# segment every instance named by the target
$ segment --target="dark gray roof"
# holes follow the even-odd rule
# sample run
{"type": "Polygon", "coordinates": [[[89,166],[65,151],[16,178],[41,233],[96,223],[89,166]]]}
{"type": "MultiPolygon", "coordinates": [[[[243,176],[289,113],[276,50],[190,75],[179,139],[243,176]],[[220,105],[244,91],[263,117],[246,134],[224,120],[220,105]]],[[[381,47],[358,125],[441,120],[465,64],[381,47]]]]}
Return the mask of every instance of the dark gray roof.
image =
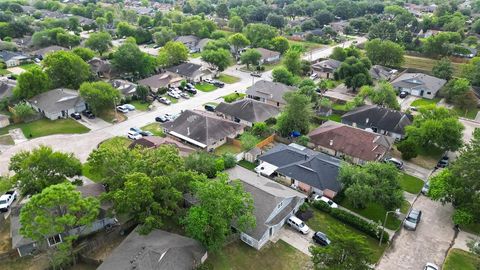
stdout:
{"type": "Polygon", "coordinates": [[[355,123],[360,126],[369,127],[375,127],[382,130],[399,134],[405,134],[405,127],[412,124],[412,117],[402,112],[387,108],[376,106],[378,105],[366,105],[350,111],[342,116],[342,122],[349,123],[355,123]]]}
{"type": "Polygon", "coordinates": [[[100,270],[129,270],[133,269],[146,270],[187,270],[196,269],[208,251],[196,240],[179,235],[160,230],[154,230],[147,235],[140,235],[137,228],[129,234],[125,240],[111,253],[97,269],[100,270]]]}
{"type": "Polygon", "coordinates": [[[396,74],[397,70],[381,66],[382,65],[374,65],[370,68],[369,73],[373,79],[378,80],[386,80],[390,79],[392,75],[396,74]]]}
{"type": "Polygon", "coordinates": [[[277,82],[272,82],[263,80],[259,80],[253,85],[247,88],[246,93],[248,95],[254,96],[281,103],[285,103],[285,100],[283,98],[284,94],[288,92],[295,91],[297,88],[290,86],[277,82]]]}
{"type": "Polygon", "coordinates": [[[295,147],[283,144],[279,144],[258,158],[262,161],[278,167],[277,172],[299,181],[320,189],[329,189],[336,192],[341,191],[341,185],[337,180],[340,164],[340,160],[334,157],[305,148],[295,147]]]}
{"type": "Polygon", "coordinates": [[[30,99],[29,98],[29,103],[39,108],[44,111],[53,113],[74,108],[78,104],[84,102],[77,91],[69,89],[58,88],[40,94],[30,99]]]}
{"type": "Polygon", "coordinates": [[[274,57],[280,56],[280,53],[276,51],[269,50],[264,48],[255,48],[261,55],[261,59],[266,59],[274,57]]]}
{"type": "Polygon", "coordinates": [[[412,88],[410,89],[424,88],[432,92],[432,94],[436,94],[445,84],[446,80],[442,79],[432,76],[421,73],[404,73],[391,82],[393,86],[399,88],[412,88]]]}
{"type": "Polygon", "coordinates": [[[125,96],[127,96],[132,95],[136,93],[137,85],[134,83],[124,80],[117,80],[119,79],[111,81],[112,86],[117,89],[118,89],[121,94],[125,96]]]}
{"type": "Polygon", "coordinates": [[[60,46],[54,45],[33,51],[30,54],[33,56],[38,56],[45,57],[46,55],[46,54],[58,51],[68,51],[69,49],[60,46]]]}
{"type": "Polygon", "coordinates": [[[150,89],[154,90],[166,87],[170,84],[173,84],[178,82],[182,80],[182,78],[175,73],[167,71],[166,72],[154,75],[144,79],[138,81],[138,84],[150,87],[150,89]]]}
{"type": "Polygon", "coordinates": [[[197,44],[199,42],[200,38],[196,36],[192,35],[187,35],[185,36],[179,36],[174,39],[175,41],[180,42],[185,44],[188,43],[193,43],[197,44]]]}
{"type": "Polygon", "coordinates": [[[29,57],[21,53],[9,51],[0,51],[0,58],[4,60],[2,61],[8,61],[15,58],[18,59],[22,60],[24,59],[28,59],[29,57]]]}
{"type": "Polygon", "coordinates": [[[13,89],[14,89],[16,85],[16,81],[8,79],[0,81],[0,100],[6,97],[9,97],[13,95],[13,89]]]}
{"type": "Polygon", "coordinates": [[[251,99],[242,99],[232,103],[228,103],[222,102],[216,107],[216,111],[220,112],[226,115],[232,116],[237,118],[251,123],[262,122],[272,117],[276,117],[280,113],[280,109],[278,107],[268,104],[251,99]]]}
{"type": "Polygon", "coordinates": [[[312,65],[313,70],[314,69],[323,71],[328,72],[332,72],[336,70],[341,64],[342,62],[339,61],[334,59],[327,59],[322,61],[321,61],[312,65]]]}
{"type": "Polygon", "coordinates": [[[201,70],[202,66],[200,65],[188,62],[184,62],[186,63],[179,64],[179,65],[167,68],[168,71],[178,74],[185,77],[190,77],[194,76],[195,73],[201,70]]]}

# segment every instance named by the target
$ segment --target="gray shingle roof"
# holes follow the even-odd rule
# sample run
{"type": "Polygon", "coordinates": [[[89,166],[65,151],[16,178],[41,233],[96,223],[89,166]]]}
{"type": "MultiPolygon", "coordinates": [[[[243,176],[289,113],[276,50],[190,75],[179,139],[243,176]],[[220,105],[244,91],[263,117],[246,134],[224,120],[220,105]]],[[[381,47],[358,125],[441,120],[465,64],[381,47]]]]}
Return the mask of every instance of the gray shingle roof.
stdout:
{"type": "Polygon", "coordinates": [[[16,85],[16,81],[7,79],[8,80],[4,80],[0,81],[0,99],[2,99],[6,97],[9,97],[13,95],[13,89],[14,89],[16,85]]]}
{"type": "Polygon", "coordinates": [[[283,98],[284,94],[288,92],[295,91],[297,88],[290,86],[277,82],[272,82],[263,80],[259,80],[253,85],[247,88],[246,93],[248,95],[254,96],[281,103],[285,103],[285,100],[283,98]]]}
{"type": "Polygon", "coordinates": [[[393,80],[392,83],[393,86],[399,88],[413,88],[411,89],[423,88],[427,89],[433,93],[431,94],[435,94],[446,84],[446,80],[442,79],[432,76],[421,73],[404,73],[393,80]]]}
{"type": "Polygon", "coordinates": [[[278,56],[280,56],[280,53],[275,51],[270,50],[263,48],[255,48],[261,55],[261,59],[266,59],[278,56]]]}
{"type": "Polygon", "coordinates": [[[167,72],[162,73],[151,76],[142,80],[138,81],[138,84],[150,87],[152,89],[159,89],[165,87],[166,87],[170,84],[173,84],[178,82],[182,80],[182,78],[176,74],[172,72],[167,71],[167,72]]]}
{"type": "Polygon", "coordinates": [[[242,99],[232,103],[228,103],[222,102],[216,107],[216,111],[220,112],[226,115],[232,116],[245,121],[253,123],[262,122],[272,117],[276,117],[280,113],[280,109],[278,107],[268,104],[251,99],[242,99]]]}
{"type": "Polygon", "coordinates": [[[188,62],[184,62],[186,63],[179,64],[179,65],[167,68],[168,71],[178,74],[185,77],[192,77],[196,72],[201,71],[202,66],[200,65],[188,62]]]}
{"type": "Polygon", "coordinates": [[[64,51],[68,51],[69,49],[60,46],[54,45],[33,51],[30,54],[33,56],[39,56],[44,57],[49,53],[50,53],[63,50],[64,51]]]}
{"type": "Polygon", "coordinates": [[[0,58],[4,60],[2,61],[8,61],[12,59],[18,59],[20,60],[29,59],[29,57],[21,53],[9,51],[0,51],[0,58]]]}
{"type": "Polygon", "coordinates": [[[336,70],[341,64],[342,62],[339,61],[334,59],[327,59],[322,61],[321,61],[312,65],[312,68],[318,70],[320,70],[326,72],[332,72],[336,70]]]}
{"type": "Polygon", "coordinates": [[[160,230],[154,230],[147,235],[140,235],[137,228],[129,234],[125,240],[111,253],[97,269],[100,270],[129,270],[133,269],[148,270],[189,270],[194,269],[200,264],[202,259],[208,251],[196,240],[179,235],[160,230]]]}
{"type": "Polygon", "coordinates": [[[380,65],[374,65],[370,68],[369,73],[373,79],[378,80],[387,80],[391,78],[391,76],[397,72],[397,70],[384,67],[380,65]]]}
{"type": "Polygon", "coordinates": [[[69,89],[59,88],[57,89],[51,90],[40,94],[30,99],[29,98],[29,103],[37,107],[46,112],[54,113],[73,108],[78,104],[84,102],[80,96],[77,91],[69,89]]]}

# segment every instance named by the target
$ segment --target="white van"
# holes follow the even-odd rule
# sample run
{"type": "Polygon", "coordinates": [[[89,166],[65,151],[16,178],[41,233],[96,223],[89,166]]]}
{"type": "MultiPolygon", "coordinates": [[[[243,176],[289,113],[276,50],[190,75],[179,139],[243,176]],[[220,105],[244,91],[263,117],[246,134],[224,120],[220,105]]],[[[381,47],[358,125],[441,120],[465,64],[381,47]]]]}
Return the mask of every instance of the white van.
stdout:
{"type": "Polygon", "coordinates": [[[303,234],[308,234],[309,230],[309,228],[303,221],[298,218],[294,216],[292,216],[287,220],[287,224],[303,234]]]}

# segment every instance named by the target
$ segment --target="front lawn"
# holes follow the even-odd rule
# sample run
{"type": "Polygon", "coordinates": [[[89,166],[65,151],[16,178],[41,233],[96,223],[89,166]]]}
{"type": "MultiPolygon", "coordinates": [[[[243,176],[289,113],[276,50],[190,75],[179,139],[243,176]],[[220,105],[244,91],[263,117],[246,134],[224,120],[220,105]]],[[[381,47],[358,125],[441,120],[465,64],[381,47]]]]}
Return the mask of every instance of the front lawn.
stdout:
{"type": "Polygon", "coordinates": [[[346,104],[341,104],[335,103],[332,105],[332,109],[336,111],[341,111],[346,112],[348,111],[346,107],[346,104]]]}
{"type": "Polygon", "coordinates": [[[257,165],[255,163],[251,163],[251,162],[244,160],[242,160],[238,162],[238,166],[239,165],[249,170],[253,170],[252,171],[256,168],[257,165]]]}
{"type": "Polygon", "coordinates": [[[241,152],[242,151],[241,147],[230,144],[227,143],[215,149],[215,154],[219,156],[220,156],[227,153],[233,154],[237,154],[241,152]]]}
{"type": "Polygon", "coordinates": [[[112,123],[116,122],[117,123],[125,121],[127,119],[128,119],[127,115],[119,112],[117,110],[117,112],[112,109],[108,110],[105,110],[97,116],[107,122],[112,123]]]}
{"type": "Polygon", "coordinates": [[[352,233],[363,236],[373,253],[372,256],[373,261],[376,262],[380,259],[386,247],[385,242],[380,248],[379,244],[379,240],[369,236],[362,232],[350,226],[345,224],[329,215],[316,209],[313,209],[314,213],[313,218],[309,219],[306,223],[311,229],[315,231],[328,232],[328,228],[331,227],[343,226],[352,233]]]}
{"type": "Polygon", "coordinates": [[[96,171],[92,170],[92,169],[89,163],[88,162],[82,165],[82,175],[91,180],[94,182],[100,182],[102,179],[102,175],[96,171]]]}
{"type": "Polygon", "coordinates": [[[195,85],[195,88],[203,92],[209,92],[213,91],[217,89],[217,87],[211,84],[207,83],[199,83],[195,85]]]}
{"type": "Polygon", "coordinates": [[[156,136],[164,137],[166,136],[161,125],[158,123],[152,123],[150,124],[140,128],[145,131],[149,131],[153,133],[156,136]]]}
{"type": "Polygon", "coordinates": [[[238,100],[243,99],[246,95],[247,94],[239,93],[231,93],[231,94],[224,96],[223,97],[224,101],[228,103],[231,103],[238,100]]]}
{"type": "Polygon", "coordinates": [[[128,147],[131,143],[132,141],[126,137],[118,136],[105,140],[100,143],[99,147],[116,147],[120,144],[121,146],[128,147]]]}
{"type": "Polygon", "coordinates": [[[471,253],[455,248],[450,250],[448,254],[442,269],[445,270],[478,270],[480,266],[480,257],[471,253]]]}
{"type": "Polygon", "coordinates": [[[132,104],[131,105],[135,106],[136,110],[143,111],[147,111],[149,106],[150,106],[150,103],[146,102],[141,102],[143,101],[134,100],[136,101],[132,101],[128,104],[132,104]]]}
{"type": "Polygon", "coordinates": [[[429,99],[423,98],[422,98],[414,100],[411,104],[411,106],[416,107],[420,107],[430,105],[436,105],[440,100],[440,98],[429,99]]]}
{"type": "Polygon", "coordinates": [[[329,120],[337,122],[341,122],[341,116],[336,114],[333,114],[329,116],[323,116],[319,117],[325,120],[329,120]]]}
{"type": "Polygon", "coordinates": [[[189,56],[189,58],[197,58],[201,57],[201,53],[197,52],[199,53],[191,53],[189,56]]]}
{"type": "Polygon", "coordinates": [[[224,247],[219,251],[214,253],[209,254],[205,264],[212,267],[208,269],[223,270],[251,270],[255,269],[270,270],[276,270],[311,269],[311,260],[308,256],[281,240],[276,243],[271,242],[258,251],[239,240],[224,247]]]}
{"type": "Polygon", "coordinates": [[[479,110],[478,108],[475,108],[471,110],[465,110],[455,107],[454,109],[458,116],[470,119],[475,119],[477,114],[479,110]]]}
{"type": "Polygon", "coordinates": [[[28,123],[24,123],[11,125],[0,129],[0,134],[7,134],[9,129],[20,128],[24,134],[28,138],[34,138],[56,134],[74,134],[85,133],[91,130],[76,121],[72,119],[61,119],[52,121],[48,119],[41,119],[28,123]]]}
{"type": "Polygon", "coordinates": [[[218,80],[227,84],[231,84],[236,83],[240,81],[240,78],[233,76],[221,73],[217,79],[218,80]]]}
{"type": "MultiPolygon", "coordinates": [[[[422,148],[418,150],[418,156],[409,160],[412,163],[427,169],[433,169],[439,160],[442,156],[444,152],[440,149],[435,147],[430,147],[432,148],[424,149],[422,148]]],[[[401,159],[401,153],[397,150],[396,147],[392,148],[391,155],[396,158],[401,159]]]]}
{"type": "Polygon", "coordinates": [[[399,183],[403,190],[410,193],[414,194],[418,194],[422,188],[424,184],[424,181],[416,177],[409,175],[405,173],[401,173],[401,177],[399,183]]]}

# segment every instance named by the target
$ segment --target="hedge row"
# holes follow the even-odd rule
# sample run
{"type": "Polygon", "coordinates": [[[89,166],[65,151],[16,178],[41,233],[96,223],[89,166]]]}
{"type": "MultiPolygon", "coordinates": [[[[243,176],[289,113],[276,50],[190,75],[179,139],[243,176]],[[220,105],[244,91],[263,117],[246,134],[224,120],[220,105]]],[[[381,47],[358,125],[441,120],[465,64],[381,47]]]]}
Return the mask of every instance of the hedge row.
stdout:
{"type": "MultiPolygon", "coordinates": [[[[379,240],[381,234],[382,228],[375,223],[367,221],[342,209],[332,208],[326,203],[321,201],[313,202],[314,207],[321,211],[329,214],[333,217],[365,233],[370,236],[379,240]]],[[[384,231],[383,238],[382,242],[385,242],[389,241],[389,236],[388,232],[384,231]]]]}

